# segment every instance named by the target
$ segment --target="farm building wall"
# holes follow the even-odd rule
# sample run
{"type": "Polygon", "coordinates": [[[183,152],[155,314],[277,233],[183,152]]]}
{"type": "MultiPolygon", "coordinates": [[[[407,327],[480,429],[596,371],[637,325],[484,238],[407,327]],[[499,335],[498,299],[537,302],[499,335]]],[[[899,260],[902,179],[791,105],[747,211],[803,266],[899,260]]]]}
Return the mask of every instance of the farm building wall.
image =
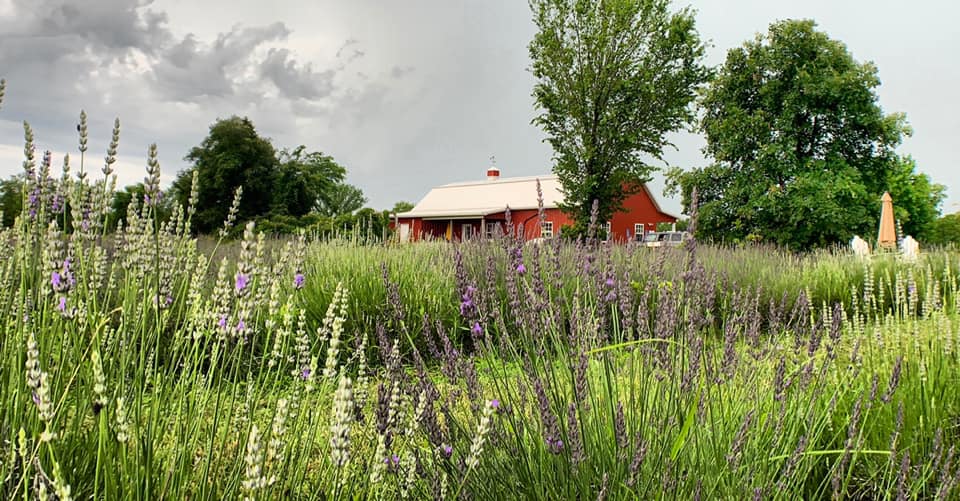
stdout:
{"type": "Polygon", "coordinates": [[[614,214],[611,221],[611,237],[616,241],[625,241],[629,238],[634,239],[636,235],[636,224],[643,224],[645,233],[655,231],[657,223],[672,223],[677,221],[674,216],[659,211],[647,190],[644,188],[624,200],[623,210],[614,214]]]}
{"type": "MultiPolygon", "coordinates": [[[[468,237],[485,236],[490,228],[484,226],[493,223],[499,223],[499,231],[506,231],[505,222],[506,216],[504,212],[468,219],[445,219],[399,218],[396,222],[402,228],[400,237],[404,238],[402,231],[406,231],[406,240],[434,239],[455,240],[463,240],[465,232],[468,237]]],[[[637,230],[642,228],[644,233],[656,230],[657,223],[677,221],[675,217],[658,210],[657,206],[646,189],[642,189],[624,200],[623,210],[613,215],[610,224],[610,237],[615,241],[622,242],[636,238],[637,230]]],[[[522,228],[524,241],[542,237],[537,209],[511,210],[511,220],[517,232],[522,228]]],[[[550,224],[553,236],[559,235],[562,227],[575,224],[573,218],[557,208],[546,208],[545,213],[545,221],[550,224]]],[[[395,224],[391,220],[391,228],[395,224]]]]}

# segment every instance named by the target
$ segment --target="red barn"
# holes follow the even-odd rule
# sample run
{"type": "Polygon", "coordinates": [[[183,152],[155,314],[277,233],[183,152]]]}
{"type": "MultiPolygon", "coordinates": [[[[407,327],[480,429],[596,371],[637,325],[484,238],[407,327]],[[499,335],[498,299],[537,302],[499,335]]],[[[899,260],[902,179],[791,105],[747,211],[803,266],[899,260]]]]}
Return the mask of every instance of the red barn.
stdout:
{"type": "MultiPolygon", "coordinates": [[[[548,238],[558,234],[562,226],[573,224],[573,219],[558,208],[563,196],[558,178],[554,175],[507,178],[501,178],[499,169],[492,167],[487,171],[487,180],[448,184],[434,188],[410,211],[396,214],[393,222],[401,241],[429,238],[456,240],[478,236],[489,237],[500,231],[505,231],[506,209],[510,209],[512,223],[517,231],[522,231],[525,239],[548,238]],[[538,222],[538,202],[536,183],[539,178],[542,192],[546,220],[541,228],[538,222]]],[[[676,221],[676,217],[663,211],[645,184],[641,190],[625,199],[622,211],[615,214],[607,224],[609,233],[614,240],[623,242],[656,229],[657,223],[671,223],[676,221]]]]}

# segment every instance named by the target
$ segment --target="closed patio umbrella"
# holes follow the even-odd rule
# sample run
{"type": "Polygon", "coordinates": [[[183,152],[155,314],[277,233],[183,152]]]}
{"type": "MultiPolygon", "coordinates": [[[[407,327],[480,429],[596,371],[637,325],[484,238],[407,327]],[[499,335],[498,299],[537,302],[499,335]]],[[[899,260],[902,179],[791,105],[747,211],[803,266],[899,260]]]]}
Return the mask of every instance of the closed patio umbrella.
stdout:
{"type": "Polygon", "coordinates": [[[878,244],[881,247],[891,249],[897,247],[897,242],[894,218],[893,203],[892,198],[888,192],[885,192],[881,199],[882,203],[880,223],[879,227],[878,244]]]}

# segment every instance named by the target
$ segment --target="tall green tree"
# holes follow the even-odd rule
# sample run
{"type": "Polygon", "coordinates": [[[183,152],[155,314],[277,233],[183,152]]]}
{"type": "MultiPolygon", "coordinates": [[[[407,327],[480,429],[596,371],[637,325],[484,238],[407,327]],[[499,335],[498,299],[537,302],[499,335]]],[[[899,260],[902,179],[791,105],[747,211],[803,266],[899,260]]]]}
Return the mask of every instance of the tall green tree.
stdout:
{"type": "Polygon", "coordinates": [[[321,215],[331,217],[352,214],[362,208],[367,201],[360,188],[354,186],[346,183],[338,183],[325,193],[320,196],[317,206],[317,212],[321,215]]]}
{"type": "Polygon", "coordinates": [[[589,219],[593,202],[597,201],[600,221],[608,220],[627,196],[640,188],[640,183],[647,182],[656,168],[647,159],[661,159],[663,150],[671,145],[665,135],[683,127],[694,118],[691,106],[698,88],[709,76],[709,72],[701,63],[705,48],[695,28],[694,14],[689,8],[671,12],[669,0],[531,0],[530,4],[538,31],[529,46],[533,74],[537,79],[533,94],[542,113],[533,122],[543,128],[554,151],[554,171],[559,178],[565,195],[564,209],[576,219],[578,229],[582,230],[589,219]]]}
{"type": "Polygon", "coordinates": [[[393,208],[387,212],[391,214],[396,214],[404,212],[407,212],[411,210],[415,207],[415,204],[407,201],[398,201],[394,204],[393,208]]]}
{"type": "Polygon", "coordinates": [[[895,218],[900,224],[904,235],[910,235],[923,242],[929,241],[933,238],[934,226],[940,214],[939,208],[946,196],[946,187],[940,184],[932,182],[928,174],[917,172],[916,163],[912,157],[907,156],[899,159],[888,177],[888,189],[894,201],[895,218]]]}
{"type": "Polygon", "coordinates": [[[814,21],[792,20],[773,23],[766,34],[729,51],[724,65],[701,99],[704,114],[700,125],[708,143],[704,151],[716,161],[713,165],[686,173],[674,171],[667,176],[682,187],[686,206],[694,186],[699,190],[698,234],[726,241],[764,240],[799,249],[848,241],[854,234],[875,235],[882,193],[890,190],[901,210],[901,219],[918,232],[934,218],[943,192],[926,177],[915,173],[913,161],[899,157],[894,150],[909,131],[903,114],[885,114],[877,102],[878,71],[872,63],[858,63],[843,44],[816,30],[814,21]]]}
{"type": "MultiPolygon", "coordinates": [[[[300,217],[318,209],[318,204],[334,195],[339,189],[346,175],[346,169],[335,162],[333,158],[318,152],[308,152],[305,146],[301,145],[292,151],[284,149],[278,154],[279,170],[276,180],[274,207],[274,213],[300,217]]],[[[365,203],[365,199],[355,208],[359,209],[365,203]]]]}
{"type": "Polygon", "coordinates": [[[939,244],[943,245],[950,244],[956,244],[960,245],[960,213],[955,213],[942,216],[933,223],[928,242],[934,244],[939,244]]]}
{"type": "Polygon", "coordinates": [[[194,229],[202,233],[211,233],[219,227],[226,217],[237,187],[243,186],[243,193],[238,213],[238,221],[268,214],[273,206],[273,197],[278,167],[276,153],[270,141],[260,136],[249,118],[234,117],[216,121],[210,128],[208,135],[199,146],[193,147],[184,160],[192,163],[192,167],[180,173],[174,183],[174,188],[179,204],[185,204],[189,196],[193,171],[198,173],[199,188],[197,210],[193,218],[194,229]]]}

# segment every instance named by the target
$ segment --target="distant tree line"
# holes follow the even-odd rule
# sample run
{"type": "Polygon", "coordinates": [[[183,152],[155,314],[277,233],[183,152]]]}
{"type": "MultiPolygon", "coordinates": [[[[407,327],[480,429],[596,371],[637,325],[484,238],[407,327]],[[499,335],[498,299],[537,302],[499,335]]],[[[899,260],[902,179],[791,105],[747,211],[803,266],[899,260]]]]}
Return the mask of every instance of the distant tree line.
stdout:
{"type": "Polygon", "coordinates": [[[300,228],[317,229],[354,228],[358,218],[366,221],[372,231],[382,232],[385,227],[382,215],[371,209],[361,210],[367,201],[360,189],[345,182],[346,169],[329,156],[317,151],[308,151],[306,146],[276,150],[269,140],[260,136],[249,118],[233,117],[216,121],[201,144],[191,149],[185,158],[192,166],[178,174],[171,191],[178,204],[185,205],[190,199],[194,173],[197,177],[196,211],[193,217],[193,228],[200,233],[214,233],[224,223],[238,188],[242,192],[237,212],[237,221],[260,220],[262,230],[278,233],[290,233],[300,228]]]}
{"type": "MultiPolygon", "coordinates": [[[[192,217],[192,229],[199,234],[214,234],[222,227],[238,189],[242,191],[232,231],[238,235],[245,221],[256,220],[260,230],[270,234],[290,234],[302,230],[318,234],[360,233],[365,237],[380,239],[387,233],[391,212],[406,210],[412,205],[401,201],[390,211],[380,211],[364,207],[367,201],[361,189],[345,182],[347,170],[331,157],[303,146],[277,150],[268,139],[261,137],[249,119],[236,116],[216,121],[210,128],[208,136],[185,156],[191,167],[180,172],[165,196],[152,204],[160,221],[168,219],[173,211],[173,204],[185,206],[194,195],[195,211],[192,217]],[[194,174],[197,178],[196,193],[192,193],[194,174]]],[[[10,227],[21,213],[25,195],[23,174],[0,181],[0,210],[3,214],[2,225],[10,227]]],[[[127,209],[132,203],[141,204],[146,196],[144,184],[138,183],[115,191],[105,223],[109,232],[126,222],[127,209]]]]}

